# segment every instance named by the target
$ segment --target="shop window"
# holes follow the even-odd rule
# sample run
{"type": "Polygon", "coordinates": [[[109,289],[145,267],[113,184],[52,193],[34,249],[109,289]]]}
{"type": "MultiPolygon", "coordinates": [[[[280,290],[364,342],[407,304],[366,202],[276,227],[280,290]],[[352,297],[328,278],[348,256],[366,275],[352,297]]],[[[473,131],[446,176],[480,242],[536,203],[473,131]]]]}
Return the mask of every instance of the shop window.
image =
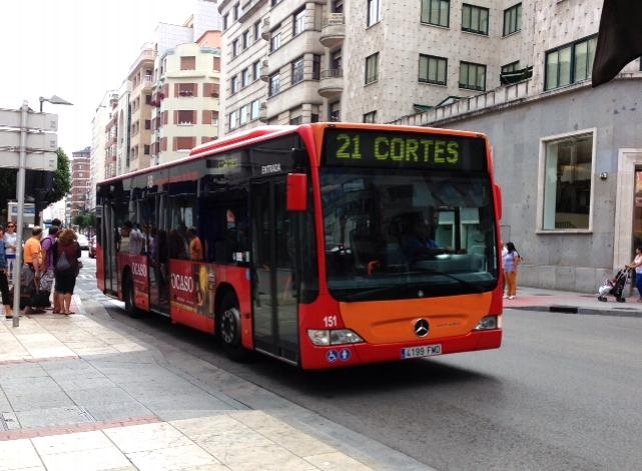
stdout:
{"type": "Polygon", "coordinates": [[[542,141],[543,187],[541,206],[541,220],[540,229],[545,231],[558,230],[590,230],[590,225],[594,146],[593,132],[584,133],[558,138],[546,139],[542,141]]]}

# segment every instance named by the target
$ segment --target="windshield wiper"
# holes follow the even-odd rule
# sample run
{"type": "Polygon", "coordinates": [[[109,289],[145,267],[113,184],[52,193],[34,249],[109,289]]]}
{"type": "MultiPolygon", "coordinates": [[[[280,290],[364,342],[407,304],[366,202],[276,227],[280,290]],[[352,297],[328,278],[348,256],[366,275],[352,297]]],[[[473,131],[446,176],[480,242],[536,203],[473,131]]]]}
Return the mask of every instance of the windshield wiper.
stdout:
{"type": "Polygon", "coordinates": [[[459,283],[460,285],[470,289],[473,291],[480,293],[486,291],[483,287],[478,284],[474,284],[468,281],[447,272],[444,272],[428,268],[421,268],[415,271],[422,273],[428,273],[432,275],[439,275],[455,281],[459,283]]]}

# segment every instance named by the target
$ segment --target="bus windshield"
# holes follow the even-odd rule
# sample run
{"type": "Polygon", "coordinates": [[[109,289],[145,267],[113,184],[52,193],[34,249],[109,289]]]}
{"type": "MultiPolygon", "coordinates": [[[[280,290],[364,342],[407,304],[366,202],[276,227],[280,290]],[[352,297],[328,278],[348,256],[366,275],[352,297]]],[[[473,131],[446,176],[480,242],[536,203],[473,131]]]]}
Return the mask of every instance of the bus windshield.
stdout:
{"type": "Polygon", "coordinates": [[[348,302],[353,301],[432,297],[490,291],[497,286],[499,271],[497,264],[495,223],[491,182],[488,174],[482,171],[429,171],[382,168],[350,168],[342,166],[330,166],[320,169],[323,209],[325,253],[329,290],[336,299],[348,302]]]}

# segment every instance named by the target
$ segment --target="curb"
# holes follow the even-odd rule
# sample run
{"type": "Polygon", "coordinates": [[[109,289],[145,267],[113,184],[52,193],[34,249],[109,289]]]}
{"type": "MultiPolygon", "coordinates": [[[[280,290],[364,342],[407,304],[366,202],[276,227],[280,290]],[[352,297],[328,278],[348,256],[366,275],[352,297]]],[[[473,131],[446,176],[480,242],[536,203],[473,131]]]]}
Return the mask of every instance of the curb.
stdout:
{"type": "Polygon", "coordinates": [[[608,316],[627,317],[642,318],[642,312],[635,310],[623,310],[619,309],[607,310],[603,310],[592,308],[588,308],[576,306],[560,305],[552,305],[548,306],[514,306],[507,309],[522,310],[526,310],[542,312],[549,312],[571,314],[576,314],[597,315],[608,316]]]}

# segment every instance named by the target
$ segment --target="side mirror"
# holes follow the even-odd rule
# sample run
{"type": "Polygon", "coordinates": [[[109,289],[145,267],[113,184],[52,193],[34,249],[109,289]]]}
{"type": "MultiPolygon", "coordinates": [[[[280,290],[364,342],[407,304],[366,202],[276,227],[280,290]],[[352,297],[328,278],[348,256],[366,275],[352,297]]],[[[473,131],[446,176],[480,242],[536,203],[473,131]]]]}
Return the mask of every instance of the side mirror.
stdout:
{"type": "Polygon", "coordinates": [[[307,197],[308,193],[307,182],[307,174],[291,173],[287,175],[287,211],[306,211],[308,206],[307,197]]]}

